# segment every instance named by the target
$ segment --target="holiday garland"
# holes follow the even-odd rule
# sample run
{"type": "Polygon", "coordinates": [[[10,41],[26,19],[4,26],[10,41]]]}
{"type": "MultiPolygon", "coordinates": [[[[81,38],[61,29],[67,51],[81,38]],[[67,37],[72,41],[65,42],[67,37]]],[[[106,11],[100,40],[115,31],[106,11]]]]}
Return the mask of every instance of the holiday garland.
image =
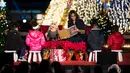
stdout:
{"type": "Polygon", "coordinates": [[[85,42],[71,43],[73,42],[65,41],[47,41],[49,42],[45,42],[44,46],[43,44],[43,49],[64,49],[66,51],[72,50],[75,51],[82,51],[84,54],[86,51],[86,46],[87,46],[85,42]]]}

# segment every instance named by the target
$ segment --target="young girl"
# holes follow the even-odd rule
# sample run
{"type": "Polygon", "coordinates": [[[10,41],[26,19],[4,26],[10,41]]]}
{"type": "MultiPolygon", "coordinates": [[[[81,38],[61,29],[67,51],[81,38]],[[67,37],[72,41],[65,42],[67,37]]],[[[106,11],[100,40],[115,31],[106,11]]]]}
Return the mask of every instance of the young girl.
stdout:
{"type": "Polygon", "coordinates": [[[43,43],[44,45],[45,39],[43,35],[38,29],[40,28],[38,24],[37,26],[35,26],[34,25],[33,30],[30,30],[26,38],[26,42],[27,46],[29,46],[31,51],[40,51],[42,48],[43,43]]]}
{"type": "Polygon", "coordinates": [[[58,28],[56,24],[54,23],[52,23],[49,28],[47,35],[47,36],[50,41],[53,40],[58,40],[58,28]]]}

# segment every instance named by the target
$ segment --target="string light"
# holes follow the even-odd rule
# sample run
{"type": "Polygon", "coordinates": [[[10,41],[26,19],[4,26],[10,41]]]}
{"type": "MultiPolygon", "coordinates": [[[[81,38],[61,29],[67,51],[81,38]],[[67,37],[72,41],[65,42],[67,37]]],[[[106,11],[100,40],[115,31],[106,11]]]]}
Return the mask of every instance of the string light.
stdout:
{"type": "Polygon", "coordinates": [[[80,17],[85,23],[85,24],[89,25],[90,20],[95,16],[96,16],[97,13],[96,8],[96,1],[94,0],[53,0],[50,2],[50,6],[49,4],[47,11],[46,9],[46,14],[44,16],[42,25],[50,25],[52,21],[53,23],[53,21],[57,22],[57,25],[63,25],[63,26],[67,24],[67,18],[66,20],[69,10],[76,10],[80,17]],[[70,9],[66,9],[67,7],[67,5],[68,1],[72,1],[72,4],[70,9]]]}
{"type": "Polygon", "coordinates": [[[109,13],[108,17],[109,16],[111,22],[113,22],[114,26],[116,24],[120,26],[119,30],[122,34],[127,31],[129,31],[130,24],[129,23],[128,18],[130,18],[130,9],[129,11],[130,7],[130,2],[128,0],[124,0],[118,1],[115,0],[111,2],[113,3],[109,9],[108,15],[109,13]]]}
{"type": "Polygon", "coordinates": [[[0,49],[4,47],[5,41],[5,37],[4,33],[8,26],[7,23],[8,23],[6,19],[6,3],[2,0],[0,0],[0,49]]]}
{"type": "MultiPolygon", "coordinates": [[[[67,15],[70,9],[71,10],[76,10],[79,15],[82,20],[83,18],[83,20],[86,25],[90,25],[90,22],[92,18],[97,16],[100,10],[101,11],[102,9],[101,4],[103,4],[102,1],[104,0],[72,0],[72,3],[71,8],[67,10],[66,7],[67,9],[67,1],[71,1],[69,0],[51,0],[51,1],[49,5],[43,18],[43,22],[42,25],[50,25],[53,21],[58,23],[55,24],[59,25],[63,25],[63,26],[67,25],[67,15]]],[[[120,32],[124,33],[125,31],[129,31],[130,29],[130,21],[128,21],[128,18],[130,18],[130,4],[128,0],[122,0],[121,3],[122,4],[121,6],[119,2],[118,4],[118,0],[116,2],[115,0],[113,1],[108,0],[106,4],[109,8],[108,7],[109,12],[108,10],[108,15],[110,19],[113,23],[114,26],[115,24],[120,25],[120,32]],[[113,3],[113,5],[110,4],[113,3]],[[126,7],[125,9],[123,8],[126,7]]]]}
{"type": "Polygon", "coordinates": [[[73,3],[71,7],[71,10],[76,10],[79,15],[82,20],[83,18],[83,20],[86,25],[90,25],[90,20],[97,15],[96,1],[97,0],[73,0],[73,3]]]}
{"type": "Polygon", "coordinates": [[[63,15],[64,11],[64,10],[67,6],[67,0],[52,0],[50,3],[50,4],[47,10],[46,11],[45,15],[44,16],[42,25],[50,25],[53,21],[57,23],[55,24],[58,25],[60,24],[60,21],[63,15]]]}

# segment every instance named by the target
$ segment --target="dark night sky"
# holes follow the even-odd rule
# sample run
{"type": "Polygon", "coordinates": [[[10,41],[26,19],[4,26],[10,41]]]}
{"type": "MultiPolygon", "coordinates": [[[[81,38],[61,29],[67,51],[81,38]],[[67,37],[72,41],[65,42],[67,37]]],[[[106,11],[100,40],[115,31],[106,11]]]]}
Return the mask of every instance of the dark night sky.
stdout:
{"type": "Polygon", "coordinates": [[[5,0],[7,3],[8,9],[11,10],[17,10],[16,6],[14,5],[14,1],[15,2],[20,10],[40,10],[45,11],[49,4],[51,0],[34,0],[36,1],[30,0],[5,0]]]}

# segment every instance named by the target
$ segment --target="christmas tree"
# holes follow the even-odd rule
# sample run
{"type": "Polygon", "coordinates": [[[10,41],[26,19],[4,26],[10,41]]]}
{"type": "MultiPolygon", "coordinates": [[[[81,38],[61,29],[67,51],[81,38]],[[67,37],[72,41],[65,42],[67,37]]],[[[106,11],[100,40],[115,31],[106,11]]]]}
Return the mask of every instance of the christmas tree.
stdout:
{"type": "Polygon", "coordinates": [[[77,11],[77,12],[82,20],[83,20],[86,25],[89,25],[90,24],[90,20],[95,16],[97,15],[97,13],[96,0],[51,0],[51,1],[47,9],[43,18],[43,24],[41,25],[49,25],[53,22],[56,22],[57,25],[61,25],[65,27],[67,26],[68,16],[68,14],[70,10],[74,10],[77,11]]]}
{"type": "Polygon", "coordinates": [[[90,26],[90,22],[92,18],[93,19],[98,13],[97,9],[98,11],[98,9],[96,0],[72,0],[73,2],[71,8],[71,10],[76,10],[79,15],[79,17],[83,20],[86,25],[90,26]]]}
{"type": "Polygon", "coordinates": [[[64,25],[65,24],[64,21],[66,22],[66,14],[68,14],[69,8],[69,4],[70,0],[52,0],[49,5],[47,9],[43,18],[43,24],[41,25],[49,25],[53,22],[54,22],[58,25],[64,25]]]}
{"type": "Polygon", "coordinates": [[[119,30],[122,34],[125,32],[129,31],[130,29],[130,25],[129,21],[130,23],[129,17],[130,19],[129,15],[130,17],[130,0],[115,0],[111,1],[111,6],[109,8],[108,15],[110,20],[114,25],[118,25],[120,27],[119,30]]]}
{"type": "Polygon", "coordinates": [[[7,9],[4,1],[2,0],[0,0],[0,50],[2,48],[3,49],[4,48],[5,40],[5,31],[8,27],[6,15],[6,11],[7,9]]]}

